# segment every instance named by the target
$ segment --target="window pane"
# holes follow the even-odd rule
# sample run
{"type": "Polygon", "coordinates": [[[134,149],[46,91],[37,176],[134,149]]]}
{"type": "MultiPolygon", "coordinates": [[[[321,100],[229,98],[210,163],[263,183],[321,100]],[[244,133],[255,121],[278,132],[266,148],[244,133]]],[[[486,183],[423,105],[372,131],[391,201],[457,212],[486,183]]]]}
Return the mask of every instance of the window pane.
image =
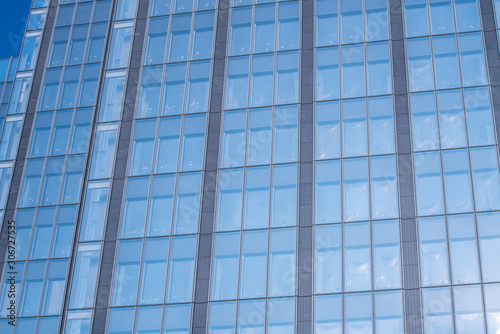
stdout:
{"type": "Polygon", "coordinates": [[[373,333],[372,322],[373,317],[372,310],[372,298],[370,293],[358,293],[354,294],[349,294],[345,295],[345,333],[348,334],[369,333],[373,333]]]}
{"type": "MultiPolygon", "coordinates": [[[[169,62],[184,61],[188,60],[188,54],[190,34],[191,22],[191,14],[184,15],[180,15],[172,17],[171,29],[169,41],[169,49],[168,60],[169,62]]],[[[177,0],[178,2],[182,0],[177,0]]],[[[192,1],[191,4],[192,7],[192,1]]]]}
{"type": "Polygon", "coordinates": [[[297,105],[292,106],[275,107],[274,127],[274,163],[278,163],[293,162],[297,161],[298,130],[297,123],[298,114],[297,105]]]}
{"type": "MultiPolygon", "coordinates": [[[[206,59],[211,58],[212,54],[212,45],[214,25],[214,12],[213,11],[209,12],[195,13],[195,19],[193,35],[192,39],[193,39],[191,59],[195,60],[200,59],[206,59]]],[[[198,0],[198,5],[202,4],[202,0],[198,0]]]]}
{"type": "Polygon", "coordinates": [[[380,154],[395,153],[395,135],[393,113],[393,99],[390,97],[377,97],[368,99],[369,121],[370,143],[370,154],[380,154]]]}
{"type": "Polygon", "coordinates": [[[339,102],[335,101],[331,102],[316,103],[316,159],[322,159],[339,158],[341,153],[340,150],[340,117],[339,102]]]}
{"type": "Polygon", "coordinates": [[[440,214],[444,213],[443,193],[442,184],[442,177],[440,159],[438,152],[431,152],[427,153],[423,153],[415,154],[414,159],[416,178],[417,202],[417,206],[418,216],[427,215],[440,214]]]}
{"type": "MultiPolygon", "coordinates": [[[[164,92],[162,110],[162,115],[170,115],[181,114],[183,113],[186,72],[186,63],[182,63],[178,64],[173,64],[167,65],[166,70],[164,92]]],[[[156,115],[156,109],[154,109],[154,115],[156,115]]],[[[158,86],[160,81],[158,79],[158,86]]]]}
{"type": "MultiPolygon", "coordinates": [[[[295,228],[291,228],[287,229],[279,229],[271,230],[270,260],[270,271],[268,293],[269,296],[287,296],[295,294],[295,266],[296,258],[295,253],[296,245],[295,228]]],[[[271,322],[269,318],[268,322],[271,322]]]]}
{"type": "Polygon", "coordinates": [[[403,309],[401,292],[397,291],[392,291],[390,292],[377,292],[375,295],[375,311],[376,321],[375,319],[377,333],[404,333],[403,314],[403,309]]]}
{"type": "Polygon", "coordinates": [[[240,298],[254,298],[265,297],[266,293],[267,266],[268,240],[268,231],[247,231],[243,233],[241,264],[240,293],[240,298]]]}
{"type": "Polygon", "coordinates": [[[164,62],[166,52],[167,36],[168,25],[169,17],[162,17],[160,18],[151,18],[149,22],[148,32],[145,52],[144,59],[144,64],[147,65],[156,64],[160,64],[164,62]]]}
{"type": "Polygon", "coordinates": [[[328,226],[317,226],[315,231],[316,235],[315,242],[316,242],[315,251],[315,293],[327,293],[342,292],[342,240],[341,225],[330,225],[328,226]]]}
{"type": "Polygon", "coordinates": [[[84,247],[80,246],[76,256],[75,269],[74,269],[70,300],[69,305],[70,308],[90,308],[94,303],[95,290],[97,279],[98,264],[100,255],[100,244],[86,244],[84,247]]]}
{"type": "Polygon", "coordinates": [[[398,221],[393,220],[389,221],[378,221],[372,223],[374,269],[374,281],[375,289],[392,289],[401,287],[400,238],[398,221]]]}
{"type": "Polygon", "coordinates": [[[422,273],[422,286],[450,285],[449,275],[448,252],[446,229],[444,217],[432,217],[428,218],[419,218],[418,222],[420,246],[420,262],[422,273]]]}
{"type": "Polygon", "coordinates": [[[296,226],[297,206],[297,168],[295,164],[289,165],[274,166],[273,171],[272,202],[272,221],[271,226],[275,227],[288,226],[296,226]]]}
{"type": "Polygon", "coordinates": [[[430,150],[439,148],[439,134],[437,122],[435,97],[433,92],[425,93],[411,94],[412,125],[413,149],[416,151],[430,150]]]}
{"type": "Polygon", "coordinates": [[[53,260],[49,262],[47,276],[45,284],[45,290],[42,305],[42,315],[60,315],[63,300],[66,282],[66,275],[68,260],[64,259],[65,260],[53,260]]]}
{"type": "Polygon", "coordinates": [[[69,110],[67,111],[58,111],[55,118],[54,124],[54,128],[52,136],[51,141],[49,152],[50,155],[62,155],[66,154],[67,149],[68,145],[68,141],[71,128],[71,124],[73,116],[73,110],[69,110]]]}
{"type": "Polygon", "coordinates": [[[368,95],[377,95],[390,94],[392,91],[391,68],[389,42],[382,42],[380,43],[372,43],[367,45],[367,49],[368,81],[368,95]]]}
{"type": "Polygon", "coordinates": [[[247,168],[246,173],[244,215],[244,229],[265,228],[269,226],[269,219],[270,177],[270,171],[269,167],[256,167],[254,168],[247,168]]]}
{"type": "Polygon", "coordinates": [[[159,126],[156,152],[155,171],[156,174],[163,173],[176,172],[177,170],[179,147],[179,140],[181,124],[181,117],[168,117],[166,118],[161,118],[159,126]]]}
{"type": "Polygon", "coordinates": [[[129,175],[142,175],[151,173],[156,129],[156,118],[151,120],[137,120],[135,123],[134,137],[129,170],[129,175]]]}
{"type": "Polygon", "coordinates": [[[279,3],[278,22],[278,46],[279,50],[286,50],[295,49],[299,48],[299,3],[297,2],[292,2],[288,3],[279,3]]]}
{"type": "Polygon", "coordinates": [[[201,61],[199,62],[194,62],[190,63],[189,75],[187,92],[185,112],[186,113],[206,112],[208,109],[209,91],[210,87],[209,86],[211,70],[211,61],[201,61]]]}
{"type": "Polygon", "coordinates": [[[112,35],[108,59],[108,63],[107,68],[110,69],[119,68],[123,68],[127,66],[128,62],[131,43],[133,29],[132,25],[115,25],[112,35]]]}
{"type": "Polygon", "coordinates": [[[31,138],[30,150],[29,157],[42,157],[46,155],[50,134],[51,127],[53,118],[53,112],[46,112],[42,113],[37,113],[36,118],[35,124],[31,138]]]}
{"type": "Polygon", "coordinates": [[[295,303],[294,298],[280,298],[278,299],[270,299],[268,302],[268,306],[267,313],[268,319],[267,334],[290,334],[294,333],[295,313],[295,303]]]}
{"type": "MultiPolygon", "coordinates": [[[[142,269],[142,274],[139,301],[140,304],[158,304],[164,302],[166,276],[167,274],[167,261],[169,245],[169,238],[155,238],[153,239],[146,239],[146,243],[144,253],[144,257],[142,269]]],[[[157,318],[161,320],[161,315],[157,318]]]]}
{"type": "Polygon", "coordinates": [[[228,60],[226,86],[226,97],[225,108],[230,109],[243,108],[248,106],[248,77],[249,57],[240,57],[238,58],[231,58],[228,60]]]}
{"type": "Polygon", "coordinates": [[[275,50],[275,4],[268,5],[255,6],[254,38],[253,53],[271,52],[275,50]]]}
{"type": "Polygon", "coordinates": [[[184,173],[179,175],[178,179],[174,225],[174,234],[180,234],[195,233],[198,229],[200,198],[201,177],[201,173],[184,173]]]}
{"type": "Polygon", "coordinates": [[[182,145],[180,155],[180,171],[190,171],[203,169],[203,162],[205,142],[205,129],[206,115],[188,115],[184,117],[182,145]]]}
{"type": "Polygon", "coordinates": [[[113,125],[98,126],[95,136],[89,179],[95,179],[108,178],[111,176],[114,163],[115,151],[117,136],[117,124],[111,124],[113,125]]]}
{"type": "Polygon", "coordinates": [[[99,113],[99,122],[114,121],[118,120],[120,118],[123,100],[124,96],[125,82],[125,72],[108,72],[104,82],[104,86],[101,101],[99,113]]]}
{"type": "Polygon", "coordinates": [[[155,66],[153,67],[147,67],[143,69],[139,96],[139,100],[137,110],[137,118],[152,117],[158,115],[160,99],[162,75],[163,73],[163,66],[155,66]]]}
{"type": "Polygon", "coordinates": [[[372,286],[371,281],[371,266],[372,268],[370,252],[370,227],[369,223],[357,223],[353,224],[348,224],[344,225],[344,243],[345,251],[344,255],[345,267],[345,291],[357,291],[370,290],[372,286]]]}
{"type": "Polygon", "coordinates": [[[168,303],[177,302],[188,302],[192,300],[195,259],[196,243],[196,236],[189,236],[187,237],[176,237],[172,238],[172,244],[168,284],[167,301],[168,303]]]}
{"type": "Polygon", "coordinates": [[[230,42],[230,55],[237,55],[248,54],[250,51],[251,22],[252,18],[252,8],[233,8],[231,14],[230,42]]]}
{"type": "Polygon", "coordinates": [[[500,226],[498,223],[500,220],[500,215],[497,213],[483,213],[477,215],[478,231],[480,246],[482,276],[483,282],[494,282],[500,280],[500,267],[498,264],[497,258],[495,254],[499,254],[500,250],[500,226]]]}
{"type": "Polygon", "coordinates": [[[164,334],[188,334],[190,325],[191,313],[191,304],[187,304],[185,305],[168,305],[165,307],[164,324],[164,334]]]}
{"type": "Polygon", "coordinates": [[[273,101],[273,78],[274,58],[274,54],[266,54],[262,55],[254,55],[252,59],[251,105],[253,107],[271,105],[273,101]]]}
{"type": "Polygon", "coordinates": [[[462,93],[458,90],[451,90],[449,91],[440,91],[437,95],[438,99],[439,119],[441,143],[442,148],[466,147],[467,145],[464,116],[462,102],[462,93]]]}
{"type": "Polygon", "coordinates": [[[365,83],[364,79],[365,75],[364,64],[364,51],[363,46],[353,45],[355,46],[345,46],[342,51],[342,78],[343,97],[345,98],[363,96],[365,95],[365,83]]]}
{"type": "Polygon", "coordinates": [[[328,333],[335,334],[339,334],[343,333],[342,330],[342,295],[322,295],[315,297],[315,333],[319,334],[328,333]]]}
{"type": "Polygon", "coordinates": [[[443,151],[443,163],[446,199],[447,212],[450,213],[469,212],[473,211],[471,179],[469,169],[469,162],[468,155],[466,150],[452,150],[450,151],[443,151]]]}
{"type": "Polygon", "coordinates": [[[247,160],[247,165],[255,165],[268,164],[271,162],[272,120],[272,115],[273,113],[271,108],[261,108],[257,109],[251,109],[249,113],[247,160]]]}
{"type": "Polygon", "coordinates": [[[490,106],[490,98],[488,88],[484,87],[480,88],[464,89],[465,106],[467,117],[467,123],[469,142],[470,146],[490,145],[495,142],[494,135],[492,117],[490,106]]]}
{"type": "Polygon", "coordinates": [[[215,239],[214,258],[212,282],[212,300],[221,300],[236,299],[237,297],[238,283],[238,269],[239,261],[240,239],[240,232],[234,233],[221,233],[217,234],[215,239]]]}
{"type": "Polygon", "coordinates": [[[366,103],[365,99],[358,99],[354,100],[342,101],[343,133],[343,156],[346,157],[360,156],[367,155],[367,116],[366,103]]]}
{"type": "Polygon", "coordinates": [[[321,224],[339,222],[341,221],[341,193],[340,174],[341,166],[339,161],[316,162],[316,224],[321,224]]]}
{"type": "Polygon", "coordinates": [[[122,233],[121,232],[122,238],[142,237],[144,234],[144,229],[146,217],[149,187],[149,177],[143,177],[139,178],[129,178],[127,184],[127,190],[123,212],[122,233]]]}
{"type": "Polygon", "coordinates": [[[285,53],[279,53],[277,56],[276,83],[276,104],[281,104],[296,103],[298,100],[298,87],[299,83],[298,66],[298,52],[287,52],[285,53]]]}
{"type": "Polygon", "coordinates": [[[370,215],[369,208],[369,196],[368,173],[368,163],[367,158],[360,158],[356,159],[347,159],[343,161],[343,168],[344,172],[343,177],[344,195],[344,222],[368,220],[370,215]]]}
{"type": "Polygon", "coordinates": [[[483,148],[470,149],[470,156],[472,167],[472,171],[474,187],[474,193],[476,208],[477,211],[497,210],[500,209],[500,185],[498,167],[497,153],[495,147],[487,147],[483,148]]]}
{"type": "Polygon", "coordinates": [[[500,284],[493,284],[489,285],[484,285],[484,294],[486,310],[487,328],[488,333],[494,333],[500,329],[500,317],[499,319],[500,311],[500,284]]]}
{"type": "MultiPolygon", "coordinates": [[[[407,40],[408,67],[410,91],[417,91],[432,90],[434,87],[433,80],[433,74],[431,58],[430,44],[428,38],[423,38],[419,39],[407,40]]],[[[445,84],[447,77],[447,73],[444,65],[446,58],[443,58],[440,62],[442,73],[440,77],[445,84]]],[[[452,74],[451,77],[456,76],[452,74]]]]}
{"type": "Polygon", "coordinates": [[[210,318],[209,323],[210,325],[209,334],[219,334],[234,333],[236,325],[236,302],[232,301],[228,302],[210,303],[210,318]]]}
{"type": "Polygon", "coordinates": [[[112,306],[121,306],[134,305],[136,304],[138,284],[140,269],[140,260],[142,252],[142,240],[126,240],[124,241],[120,241],[119,245],[113,290],[113,295],[112,306]]]}
{"type": "Polygon", "coordinates": [[[107,203],[109,192],[109,184],[107,183],[102,184],[97,182],[89,182],[87,188],[87,192],[84,207],[80,231],[80,241],[98,240],[102,239],[103,232],[106,216],[107,203]]]}
{"type": "Polygon", "coordinates": [[[232,170],[221,170],[219,178],[219,194],[218,198],[217,231],[239,230],[241,225],[243,186],[243,169],[234,169],[232,170]]]}
{"type": "Polygon", "coordinates": [[[317,49],[316,54],[316,100],[326,100],[339,98],[339,62],[338,47],[333,47],[331,48],[325,48],[317,49]]]}
{"type": "Polygon", "coordinates": [[[160,175],[153,178],[150,202],[147,231],[147,236],[169,235],[171,231],[171,227],[173,208],[174,195],[175,179],[175,175],[160,175]]]}

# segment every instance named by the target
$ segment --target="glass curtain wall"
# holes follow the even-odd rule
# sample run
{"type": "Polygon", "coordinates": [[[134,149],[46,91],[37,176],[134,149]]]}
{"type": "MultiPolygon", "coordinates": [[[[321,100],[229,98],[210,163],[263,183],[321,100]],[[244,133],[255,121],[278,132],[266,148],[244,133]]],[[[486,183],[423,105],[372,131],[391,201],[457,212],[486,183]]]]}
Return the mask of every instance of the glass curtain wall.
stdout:
{"type": "Polygon", "coordinates": [[[214,246],[210,298],[209,333],[233,332],[293,333],[295,325],[295,300],[297,197],[298,119],[300,20],[300,1],[256,1],[232,1],[230,11],[230,26],[221,137],[214,246]]]}
{"type": "MultiPolygon", "coordinates": [[[[7,111],[18,62],[18,57],[0,59],[0,152],[4,151],[6,152],[13,149],[7,146],[17,146],[17,142],[14,144],[12,140],[16,141],[18,128],[20,129],[20,123],[15,120],[20,118],[9,116],[5,131],[9,133],[4,136],[2,134],[4,130],[4,125],[6,121],[7,111]]],[[[14,161],[13,162],[14,157],[10,158],[10,153],[9,158],[5,160],[6,157],[0,160],[0,221],[3,222],[4,210],[5,209],[8,196],[14,161]]]]}
{"type": "Polygon", "coordinates": [[[399,221],[398,185],[396,169],[394,113],[388,20],[388,3],[384,0],[369,1],[355,0],[318,0],[316,4],[315,79],[315,206],[314,219],[315,227],[314,260],[314,333],[404,333],[399,221]]]}
{"type": "Polygon", "coordinates": [[[478,1],[471,0],[438,1],[406,0],[405,5],[407,55],[416,192],[424,328],[425,332],[494,333],[500,329],[500,322],[497,316],[498,308],[500,271],[492,258],[498,252],[500,208],[500,190],[498,158],[490,99],[478,1]]]}
{"type": "MultiPolygon", "coordinates": [[[[56,16],[54,31],[50,42],[46,68],[34,119],[23,172],[15,216],[16,224],[16,270],[20,279],[16,281],[17,297],[17,320],[15,328],[7,324],[6,320],[2,322],[2,333],[40,333],[57,332],[62,325],[60,323],[67,281],[69,259],[72,255],[72,245],[82,185],[82,178],[88,151],[89,136],[96,97],[104,44],[111,1],[62,1],[56,16]],[[101,46],[92,48],[85,46],[97,44],[101,46]]],[[[20,58],[10,104],[6,114],[25,113],[30,79],[35,66],[49,1],[34,1],[20,58]],[[19,89],[15,86],[21,77],[19,89]]],[[[7,316],[8,286],[4,285],[2,292],[2,317],[7,316]]]]}
{"type": "MultiPolygon", "coordinates": [[[[190,327],[193,296],[196,249],[200,210],[200,197],[203,174],[206,130],[212,67],[216,1],[209,0],[185,1],[152,0],[150,4],[133,127],[122,212],[119,228],[119,239],[111,297],[107,333],[133,332],[138,333],[187,333],[190,327]]],[[[100,117],[110,120],[120,112],[112,106],[123,89],[122,76],[115,72],[107,71],[100,117]]],[[[112,157],[107,160],[112,166],[112,157]]]]}

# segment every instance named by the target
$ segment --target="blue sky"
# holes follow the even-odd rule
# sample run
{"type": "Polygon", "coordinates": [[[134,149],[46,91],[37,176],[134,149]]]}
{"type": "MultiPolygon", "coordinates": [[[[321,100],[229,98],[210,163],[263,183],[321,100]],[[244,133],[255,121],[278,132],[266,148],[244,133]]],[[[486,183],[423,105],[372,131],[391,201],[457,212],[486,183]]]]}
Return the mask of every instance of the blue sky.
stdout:
{"type": "Polygon", "coordinates": [[[0,13],[0,58],[19,55],[27,19],[28,19],[31,0],[10,0],[2,2],[0,13]]]}

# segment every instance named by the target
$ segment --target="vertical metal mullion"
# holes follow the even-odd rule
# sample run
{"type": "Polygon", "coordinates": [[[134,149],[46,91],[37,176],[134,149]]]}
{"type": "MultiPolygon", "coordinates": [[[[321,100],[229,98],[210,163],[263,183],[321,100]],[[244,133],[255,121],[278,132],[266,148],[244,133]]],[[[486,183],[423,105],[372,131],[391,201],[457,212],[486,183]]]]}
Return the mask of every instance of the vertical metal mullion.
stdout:
{"type": "Polygon", "coordinates": [[[296,227],[296,255],[297,271],[296,304],[295,332],[302,334],[313,334],[313,317],[314,274],[314,249],[313,245],[314,235],[313,221],[314,215],[313,195],[314,183],[314,161],[315,157],[314,148],[314,70],[315,62],[314,58],[315,24],[315,1],[303,0],[299,9],[300,42],[299,59],[299,92],[300,96],[298,124],[299,138],[299,157],[297,165],[298,182],[297,186],[298,194],[298,219],[296,227]]]}
{"type": "Polygon", "coordinates": [[[194,286],[194,307],[192,312],[191,333],[196,334],[204,334],[208,331],[210,296],[210,282],[212,263],[212,257],[214,249],[214,227],[216,210],[221,128],[221,121],[223,105],[224,85],[226,74],[226,61],[228,34],[229,0],[219,0],[216,11],[217,17],[214,38],[215,46],[211,78],[210,101],[208,116],[206,138],[207,147],[203,170],[202,192],[200,197],[201,201],[201,217],[199,225],[197,244],[197,252],[195,262],[196,270],[194,286]]]}
{"type": "Polygon", "coordinates": [[[398,186],[399,190],[398,194],[400,209],[400,232],[402,256],[401,263],[402,271],[405,331],[409,334],[423,334],[422,301],[420,279],[418,233],[416,219],[415,186],[411,128],[411,115],[409,105],[409,98],[410,94],[408,85],[406,41],[405,30],[404,5],[402,0],[389,0],[390,37],[392,38],[390,42],[392,63],[393,91],[395,105],[396,131],[397,138],[396,147],[398,186]]]}

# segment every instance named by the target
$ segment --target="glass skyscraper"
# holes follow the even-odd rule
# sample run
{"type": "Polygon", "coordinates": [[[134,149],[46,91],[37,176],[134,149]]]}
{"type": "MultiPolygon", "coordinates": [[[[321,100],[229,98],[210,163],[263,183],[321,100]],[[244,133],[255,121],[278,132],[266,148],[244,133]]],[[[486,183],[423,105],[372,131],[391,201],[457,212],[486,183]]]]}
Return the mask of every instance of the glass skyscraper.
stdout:
{"type": "Polygon", "coordinates": [[[116,334],[120,333],[155,334],[393,334],[500,333],[500,184],[499,161],[500,135],[500,0],[80,0],[33,0],[20,58],[0,59],[0,255],[1,263],[0,332],[7,334],[116,334]]]}

